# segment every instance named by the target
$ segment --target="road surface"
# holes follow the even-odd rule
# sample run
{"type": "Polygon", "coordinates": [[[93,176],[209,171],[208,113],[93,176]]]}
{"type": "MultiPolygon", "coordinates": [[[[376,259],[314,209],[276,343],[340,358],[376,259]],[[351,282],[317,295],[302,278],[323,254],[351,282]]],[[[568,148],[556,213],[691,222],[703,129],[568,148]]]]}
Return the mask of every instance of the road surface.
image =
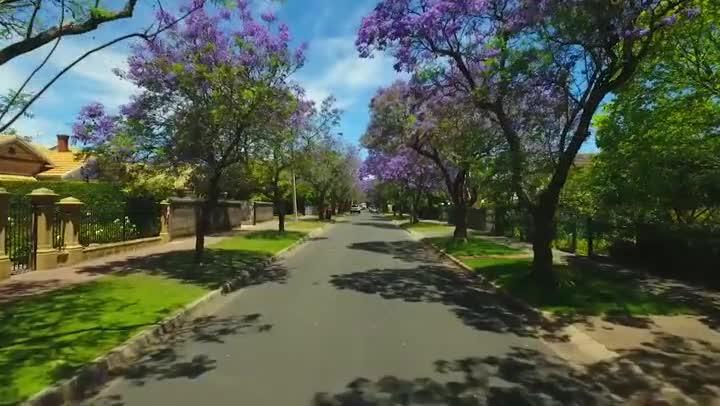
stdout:
{"type": "Polygon", "coordinates": [[[364,214],[351,217],[351,222],[335,224],[324,234],[276,265],[274,280],[229,295],[213,317],[204,320],[166,347],[137,364],[127,375],[117,379],[87,405],[245,405],[249,406],[328,405],[369,405],[593,404],[588,383],[571,377],[571,369],[555,364],[550,350],[534,333],[535,317],[510,304],[498,294],[482,288],[412,240],[408,234],[382,218],[364,214]]]}

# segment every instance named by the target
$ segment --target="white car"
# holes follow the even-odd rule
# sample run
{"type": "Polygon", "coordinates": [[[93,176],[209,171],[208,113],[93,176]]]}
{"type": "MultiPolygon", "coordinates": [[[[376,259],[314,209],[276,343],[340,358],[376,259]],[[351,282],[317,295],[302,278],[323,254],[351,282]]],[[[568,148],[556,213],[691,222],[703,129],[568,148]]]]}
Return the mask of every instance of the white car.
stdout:
{"type": "Polygon", "coordinates": [[[356,205],[352,205],[350,209],[350,213],[357,213],[357,214],[361,213],[362,210],[360,206],[356,205]]]}

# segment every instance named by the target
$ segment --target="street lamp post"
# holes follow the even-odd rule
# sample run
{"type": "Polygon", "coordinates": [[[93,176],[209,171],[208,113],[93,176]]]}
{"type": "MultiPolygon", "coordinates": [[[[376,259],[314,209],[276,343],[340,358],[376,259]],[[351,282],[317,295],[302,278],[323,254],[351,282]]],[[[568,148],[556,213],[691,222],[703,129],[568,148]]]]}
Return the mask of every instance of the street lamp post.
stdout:
{"type": "Polygon", "coordinates": [[[290,171],[292,172],[292,176],[293,198],[293,208],[295,217],[295,221],[298,222],[299,221],[298,210],[297,199],[296,178],[294,168],[290,171]]]}

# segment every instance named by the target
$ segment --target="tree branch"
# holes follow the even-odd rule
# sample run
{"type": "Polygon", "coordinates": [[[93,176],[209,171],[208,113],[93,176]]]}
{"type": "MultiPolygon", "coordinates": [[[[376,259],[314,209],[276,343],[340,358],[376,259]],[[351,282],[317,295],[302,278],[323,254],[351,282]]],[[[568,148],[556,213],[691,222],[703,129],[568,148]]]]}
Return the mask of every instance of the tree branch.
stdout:
{"type": "Polygon", "coordinates": [[[102,24],[113,21],[132,17],[137,1],[138,0],[128,0],[124,8],[117,12],[105,15],[92,14],[88,19],[82,22],[72,22],[64,25],[60,25],[41,32],[33,36],[11,44],[0,50],[0,66],[16,57],[36,49],[56,39],[61,36],[69,36],[82,34],[94,30],[102,24]]]}
{"type": "MultiPolygon", "coordinates": [[[[35,6],[29,21],[25,37],[26,39],[31,38],[34,26],[35,21],[42,4],[42,0],[36,0],[35,6]]],[[[64,14],[64,4],[60,7],[62,7],[61,13],[64,14]]],[[[61,20],[60,26],[62,26],[63,22],[61,20]]]]}
{"type": "Polygon", "coordinates": [[[181,16],[169,24],[163,27],[159,27],[157,30],[150,34],[146,31],[142,33],[134,33],[125,35],[114,39],[90,50],[81,55],[74,61],[59,72],[47,83],[24,105],[22,109],[5,124],[0,124],[0,134],[12,125],[16,121],[25,114],[29,107],[51,86],[61,77],[80,62],[89,56],[99,51],[109,47],[115,44],[131,38],[140,38],[146,41],[151,41],[156,37],[165,31],[171,28],[205,5],[203,1],[195,7],[191,9],[181,16]]]}
{"type": "MultiPolygon", "coordinates": [[[[26,79],[23,83],[21,87],[17,90],[10,101],[6,105],[0,113],[0,123],[2,123],[2,119],[6,116],[10,109],[14,104],[22,93],[25,88],[35,75],[47,62],[54,53],[57,48],[62,37],[58,37],[55,43],[50,51],[43,60],[33,71],[26,79]]],[[[59,26],[63,24],[65,16],[65,0],[62,0],[61,5],[61,14],[59,26]]],[[[38,9],[40,2],[41,0],[38,3],[38,9]]],[[[33,15],[33,19],[36,17],[33,15]]]]}

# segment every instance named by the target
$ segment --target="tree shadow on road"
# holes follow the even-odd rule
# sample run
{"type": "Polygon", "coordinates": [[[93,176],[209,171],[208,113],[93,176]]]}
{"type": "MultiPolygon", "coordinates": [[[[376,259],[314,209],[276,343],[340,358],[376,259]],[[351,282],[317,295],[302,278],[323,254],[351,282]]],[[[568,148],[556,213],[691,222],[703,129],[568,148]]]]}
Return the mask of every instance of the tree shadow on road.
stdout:
{"type": "Polygon", "coordinates": [[[352,224],[355,225],[360,226],[373,227],[382,229],[399,230],[403,230],[394,224],[386,221],[387,222],[357,222],[352,224]]]}
{"type": "Polygon", "coordinates": [[[533,350],[514,348],[512,352],[502,357],[468,358],[453,360],[438,360],[435,364],[437,375],[443,378],[428,378],[404,379],[389,375],[375,381],[358,378],[349,383],[346,391],[337,394],[317,393],[314,400],[314,406],[367,406],[426,405],[470,406],[579,405],[587,406],[621,404],[606,387],[597,383],[588,376],[566,366],[562,362],[533,350]]]}
{"type": "Polygon", "coordinates": [[[526,307],[520,306],[515,302],[485,286],[478,279],[466,274],[452,271],[440,265],[425,265],[410,269],[377,269],[356,273],[332,275],[330,283],[339,289],[349,289],[369,294],[377,294],[387,299],[397,299],[409,302],[420,302],[441,303],[449,307],[452,312],[466,324],[480,330],[502,333],[510,332],[522,336],[537,336],[537,328],[544,324],[544,319],[537,313],[526,307]]]}
{"type": "MultiPolygon", "coordinates": [[[[179,330],[167,341],[157,345],[150,353],[128,367],[114,371],[114,378],[124,378],[133,385],[144,386],[155,382],[173,379],[186,379],[193,380],[217,368],[217,361],[205,354],[194,354],[183,351],[184,346],[195,343],[224,344],[228,337],[264,333],[272,330],[273,325],[262,322],[261,314],[249,314],[237,317],[223,317],[209,316],[197,318],[179,330]]],[[[93,405],[114,406],[120,406],[124,404],[121,394],[105,394],[97,397],[92,403],[93,405]]]]}
{"type": "Polygon", "coordinates": [[[697,358],[694,350],[687,354],[687,342],[683,344],[677,342],[681,338],[658,337],[651,345],[657,347],[651,351],[640,350],[629,352],[611,360],[599,362],[584,367],[571,367],[564,361],[530,349],[514,347],[510,353],[501,356],[471,357],[454,360],[439,360],[435,362],[436,376],[411,379],[387,376],[377,380],[358,378],[349,383],[346,390],[336,394],[316,393],[314,406],[394,406],[398,405],[497,406],[571,405],[575,406],[612,405],[646,406],[651,405],[710,405],[720,397],[720,366],[718,362],[718,349],[707,350],[715,354],[714,358],[697,358]]]}
{"type": "Polygon", "coordinates": [[[347,248],[381,254],[390,255],[394,258],[400,260],[413,263],[423,262],[440,263],[440,257],[435,253],[429,250],[428,248],[417,242],[409,240],[401,240],[399,241],[369,241],[350,244],[347,248]]]}

